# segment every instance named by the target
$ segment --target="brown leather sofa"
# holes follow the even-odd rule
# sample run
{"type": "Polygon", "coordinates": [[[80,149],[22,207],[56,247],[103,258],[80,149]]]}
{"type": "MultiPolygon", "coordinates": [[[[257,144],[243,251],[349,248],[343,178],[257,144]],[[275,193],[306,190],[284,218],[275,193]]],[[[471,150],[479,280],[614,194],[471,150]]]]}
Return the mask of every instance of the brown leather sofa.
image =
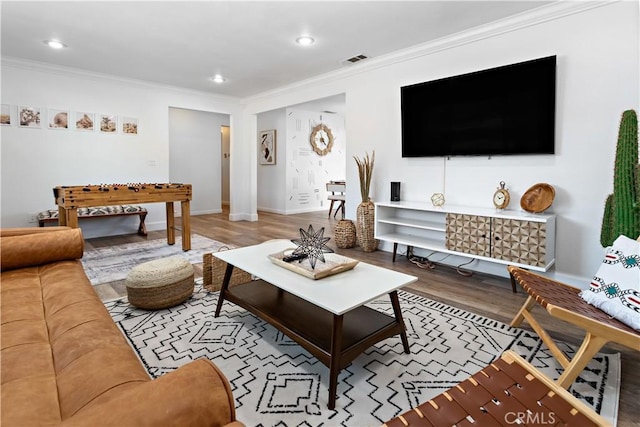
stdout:
{"type": "Polygon", "coordinates": [[[152,380],[96,295],[79,261],[83,254],[84,242],[80,230],[63,227],[0,230],[1,270],[0,287],[1,351],[0,355],[1,397],[1,414],[0,423],[3,427],[56,425],[71,426],[243,426],[235,418],[234,399],[228,382],[224,375],[211,361],[202,359],[191,362],[172,372],[152,380]]]}

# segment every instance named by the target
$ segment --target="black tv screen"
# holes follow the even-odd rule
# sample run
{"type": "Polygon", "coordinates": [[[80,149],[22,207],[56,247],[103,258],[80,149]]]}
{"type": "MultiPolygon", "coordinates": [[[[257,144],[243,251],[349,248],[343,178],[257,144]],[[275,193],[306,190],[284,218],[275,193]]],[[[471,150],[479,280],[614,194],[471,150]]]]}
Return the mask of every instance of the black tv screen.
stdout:
{"type": "Polygon", "coordinates": [[[407,86],[401,87],[402,157],[419,157],[477,155],[553,154],[555,149],[555,103],[556,55],[529,61],[407,86]]]}

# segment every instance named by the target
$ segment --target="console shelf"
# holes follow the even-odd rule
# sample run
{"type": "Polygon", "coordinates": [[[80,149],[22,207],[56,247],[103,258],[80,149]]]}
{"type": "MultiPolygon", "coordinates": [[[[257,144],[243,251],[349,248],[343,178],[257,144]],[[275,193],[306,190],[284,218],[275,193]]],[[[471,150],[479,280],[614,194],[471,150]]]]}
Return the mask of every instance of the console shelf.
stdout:
{"type": "Polygon", "coordinates": [[[413,202],[376,203],[375,224],[375,239],[394,243],[393,259],[395,260],[398,244],[508,265],[515,265],[538,271],[546,271],[555,263],[555,214],[531,214],[526,212],[450,205],[437,208],[428,203],[413,202]]]}

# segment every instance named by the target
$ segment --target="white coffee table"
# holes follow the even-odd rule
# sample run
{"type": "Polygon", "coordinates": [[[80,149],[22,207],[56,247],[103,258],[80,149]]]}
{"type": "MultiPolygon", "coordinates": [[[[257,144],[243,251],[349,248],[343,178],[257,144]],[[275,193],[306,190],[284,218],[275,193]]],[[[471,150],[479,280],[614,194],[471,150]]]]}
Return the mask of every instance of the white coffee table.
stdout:
{"type": "Polygon", "coordinates": [[[258,245],[214,253],[216,257],[228,263],[215,314],[218,318],[224,300],[230,301],[252,313],[274,326],[299,344],[329,368],[329,386],[328,407],[332,410],[335,406],[338,373],[366,349],[378,342],[399,334],[406,354],[410,351],[396,289],[416,281],[416,277],[360,262],[354,269],[318,280],[310,279],[272,263],[267,256],[295,246],[288,240],[273,240],[258,245]],[[385,294],[390,296],[395,318],[363,305],[385,294]],[[261,279],[229,288],[228,283],[234,266],[261,279]]]}

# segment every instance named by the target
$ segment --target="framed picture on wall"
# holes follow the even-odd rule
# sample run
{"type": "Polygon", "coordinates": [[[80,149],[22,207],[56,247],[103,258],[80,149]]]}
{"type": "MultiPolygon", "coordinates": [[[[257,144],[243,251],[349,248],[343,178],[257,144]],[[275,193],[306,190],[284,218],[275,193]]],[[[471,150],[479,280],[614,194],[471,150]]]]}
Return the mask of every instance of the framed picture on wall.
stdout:
{"type": "Polygon", "coordinates": [[[127,134],[134,135],[138,133],[138,120],[137,118],[129,117],[122,117],[122,123],[121,127],[122,131],[123,134],[127,134]]]}
{"type": "Polygon", "coordinates": [[[10,126],[11,124],[11,108],[9,104],[1,104],[0,119],[0,125],[10,126]]]}
{"type": "Polygon", "coordinates": [[[117,116],[113,115],[105,114],[100,114],[100,126],[99,131],[105,133],[115,133],[117,129],[117,116]]]}
{"type": "Polygon", "coordinates": [[[41,110],[39,107],[23,106],[18,107],[19,121],[19,127],[37,128],[41,128],[41,110]]]}
{"type": "Polygon", "coordinates": [[[260,165],[276,165],[276,129],[273,130],[267,130],[259,132],[259,145],[260,165]]]}
{"type": "Polygon", "coordinates": [[[81,131],[94,131],[95,114],[88,112],[75,112],[75,129],[81,131]]]}
{"type": "Polygon", "coordinates": [[[49,108],[48,111],[48,129],[68,129],[68,120],[69,114],[67,110],[57,109],[53,109],[49,108]]]}

